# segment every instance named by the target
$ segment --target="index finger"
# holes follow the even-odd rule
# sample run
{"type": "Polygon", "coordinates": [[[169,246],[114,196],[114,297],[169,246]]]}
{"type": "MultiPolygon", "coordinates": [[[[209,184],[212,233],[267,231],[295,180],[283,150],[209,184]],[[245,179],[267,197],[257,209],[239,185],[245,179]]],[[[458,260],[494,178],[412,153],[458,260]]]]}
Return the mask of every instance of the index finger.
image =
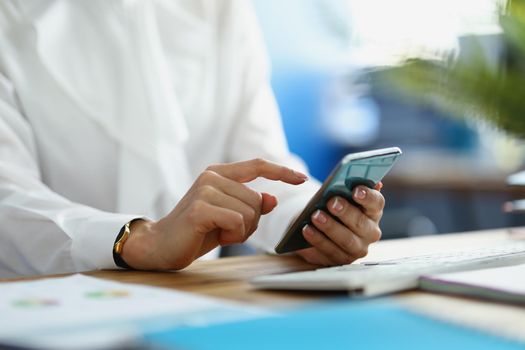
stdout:
{"type": "Polygon", "coordinates": [[[262,177],[267,179],[280,181],[291,184],[300,184],[304,182],[308,179],[307,175],[289,168],[263,159],[258,158],[252,160],[223,164],[217,164],[209,166],[208,169],[217,173],[229,179],[243,183],[251,181],[259,177],[262,177]]]}

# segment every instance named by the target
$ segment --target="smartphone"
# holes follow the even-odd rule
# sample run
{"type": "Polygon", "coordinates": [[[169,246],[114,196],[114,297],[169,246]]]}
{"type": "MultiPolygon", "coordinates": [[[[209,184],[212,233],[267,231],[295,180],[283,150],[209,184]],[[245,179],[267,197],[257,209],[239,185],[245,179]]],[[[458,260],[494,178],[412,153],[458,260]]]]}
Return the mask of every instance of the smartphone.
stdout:
{"type": "MultiPolygon", "coordinates": [[[[402,153],[398,147],[393,147],[356,153],[346,155],[336,166],[318,191],[312,198],[301,213],[291,224],[275,248],[276,253],[281,254],[301,249],[307,248],[311,246],[304,238],[302,232],[304,226],[311,223],[311,217],[314,212],[319,209],[330,215],[331,215],[326,208],[327,201],[334,196],[341,196],[355,206],[360,207],[352,198],[352,192],[354,188],[359,185],[364,185],[370,188],[374,188],[377,183],[380,182],[392,167],[397,159],[402,153]]],[[[335,216],[335,220],[340,221],[335,216]]]]}

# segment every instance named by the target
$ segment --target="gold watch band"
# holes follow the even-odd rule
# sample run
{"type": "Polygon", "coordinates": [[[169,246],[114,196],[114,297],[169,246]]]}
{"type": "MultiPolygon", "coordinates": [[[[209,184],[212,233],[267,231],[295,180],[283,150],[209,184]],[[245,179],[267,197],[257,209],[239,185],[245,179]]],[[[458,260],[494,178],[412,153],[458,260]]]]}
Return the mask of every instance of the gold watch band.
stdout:
{"type": "Polygon", "coordinates": [[[114,247],[114,251],[115,253],[120,255],[122,253],[125,242],[127,241],[131,234],[130,225],[132,221],[130,221],[124,225],[124,230],[118,240],[115,242],[114,247]]]}

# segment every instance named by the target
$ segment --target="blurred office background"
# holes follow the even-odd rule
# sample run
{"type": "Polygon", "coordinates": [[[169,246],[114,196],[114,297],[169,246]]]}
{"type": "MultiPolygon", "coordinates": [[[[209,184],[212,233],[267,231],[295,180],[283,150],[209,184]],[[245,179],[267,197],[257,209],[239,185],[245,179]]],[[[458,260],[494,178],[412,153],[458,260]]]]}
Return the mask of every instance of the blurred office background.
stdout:
{"type": "Polygon", "coordinates": [[[506,176],[522,168],[525,152],[520,142],[481,124],[452,118],[436,110],[398,96],[377,86],[375,72],[383,66],[393,64],[415,52],[444,52],[451,50],[461,59],[468,60],[470,48],[480,42],[484,52],[496,66],[501,58],[502,44],[498,39],[497,0],[286,0],[252,0],[259,18],[272,63],[272,84],[281,110],[290,148],[305,159],[313,175],[322,182],[341,156],[350,152],[397,145],[403,149],[405,155],[384,181],[387,204],[382,225],[384,238],[390,238],[521,225],[525,224],[524,216],[502,213],[502,206],[505,201],[524,195],[523,190],[506,187],[506,176]]]}

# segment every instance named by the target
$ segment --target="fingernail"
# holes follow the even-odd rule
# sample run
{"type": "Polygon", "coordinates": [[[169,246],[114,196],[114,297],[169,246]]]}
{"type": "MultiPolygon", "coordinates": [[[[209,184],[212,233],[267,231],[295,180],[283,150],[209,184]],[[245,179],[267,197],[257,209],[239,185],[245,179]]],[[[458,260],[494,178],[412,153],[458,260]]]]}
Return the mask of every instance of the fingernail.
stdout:
{"type": "Polygon", "coordinates": [[[301,179],[306,180],[308,179],[308,176],[303,173],[300,172],[295,170],[292,170],[293,174],[297,177],[301,179]]]}
{"type": "Polygon", "coordinates": [[[361,187],[356,187],[356,189],[354,191],[354,197],[357,199],[361,200],[365,199],[366,195],[366,191],[361,187]]]}
{"type": "Polygon", "coordinates": [[[327,222],[327,217],[319,210],[318,210],[314,213],[313,218],[314,220],[318,221],[323,224],[327,222]]]}
{"type": "Polygon", "coordinates": [[[343,208],[343,204],[341,200],[337,197],[336,197],[332,205],[332,209],[336,211],[336,212],[340,212],[343,208]]]}
{"type": "Polygon", "coordinates": [[[307,225],[305,225],[302,230],[304,235],[311,237],[315,234],[314,233],[312,229],[307,225]]]}

